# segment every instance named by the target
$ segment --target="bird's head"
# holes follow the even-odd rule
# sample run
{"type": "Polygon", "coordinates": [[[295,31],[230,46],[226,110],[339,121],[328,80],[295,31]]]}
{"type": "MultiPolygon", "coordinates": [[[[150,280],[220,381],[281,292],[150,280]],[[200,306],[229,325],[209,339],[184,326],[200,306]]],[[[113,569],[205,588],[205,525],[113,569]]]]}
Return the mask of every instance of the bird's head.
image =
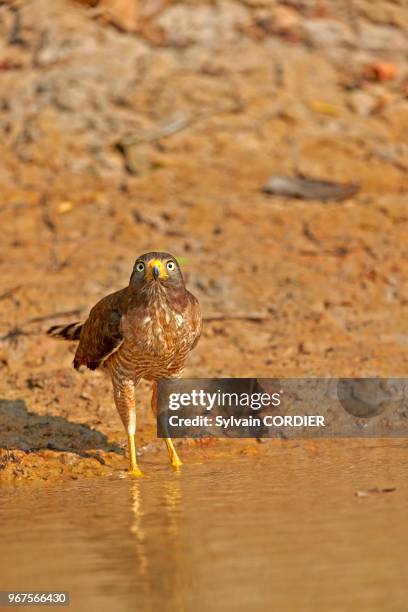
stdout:
{"type": "Polygon", "coordinates": [[[161,286],[162,287],[176,290],[184,287],[184,280],[179,266],[176,259],[168,253],[162,252],[149,252],[138,257],[135,263],[130,280],[130,285],[140,288],[144,288],[153,289],[161,286]]]}

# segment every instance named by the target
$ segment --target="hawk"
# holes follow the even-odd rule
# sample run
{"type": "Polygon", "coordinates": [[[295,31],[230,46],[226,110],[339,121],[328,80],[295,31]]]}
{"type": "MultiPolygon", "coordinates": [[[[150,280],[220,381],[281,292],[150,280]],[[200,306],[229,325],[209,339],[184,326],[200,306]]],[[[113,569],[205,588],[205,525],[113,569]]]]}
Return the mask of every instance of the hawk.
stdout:
{"type": "MultiPolygon", "coordinates": [[[[136,425],[135,386],[142,379],[153,381],[152,406],[153,412],[157,415],[157,379],[181,376],[188,354],[196,345],[201,334],[202,321],[199,303],[195,297],[186,289],[181,271],[176,259],[167,252],[151,252],[139,256],[135,263],[128,286],[103,298],[92,308],[86,321],[51,327],[47,333],[54,337],[79,342],[74,358],[73,364],[76,369],[83,365],[92,370],[99,368],[105,370],[111,377],[115,404],[127,433],[131,474],[137,476],[143,475],[136,461],[135,441],[136,425]]],[[[179,468],[181,462],[170,438],[165,438],[171,464],[179,468]]]]}

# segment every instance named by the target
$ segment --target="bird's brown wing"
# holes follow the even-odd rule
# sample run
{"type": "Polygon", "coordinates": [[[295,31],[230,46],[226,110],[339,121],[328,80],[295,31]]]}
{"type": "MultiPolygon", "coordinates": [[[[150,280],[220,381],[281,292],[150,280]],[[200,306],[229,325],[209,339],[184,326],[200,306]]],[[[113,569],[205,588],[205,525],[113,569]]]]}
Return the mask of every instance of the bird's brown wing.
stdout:
{"type": "Polygon", "coordinates": [[[81,365],[86,365],[89,369],[93,370],[97,368],[114,352],[118,349],[123,340],[121,325],[122,317],[126,310],[127,298],[127,289],[122,289],[105,297],[96,304],[91,310],[88,318],[82,327],[79,344],[74,359],[74,366],[77,370],[81,365]]]}
{"type": "Polygon", "coordinates": [[[201,335],[202,327],[202,320],[201,309],[198,301],[193,294],[187,291],[188,300],[189,302],[190,312],[191,330],[194,337],[193,343],[190,350],[192,350],[196,345],[201,335]]]}

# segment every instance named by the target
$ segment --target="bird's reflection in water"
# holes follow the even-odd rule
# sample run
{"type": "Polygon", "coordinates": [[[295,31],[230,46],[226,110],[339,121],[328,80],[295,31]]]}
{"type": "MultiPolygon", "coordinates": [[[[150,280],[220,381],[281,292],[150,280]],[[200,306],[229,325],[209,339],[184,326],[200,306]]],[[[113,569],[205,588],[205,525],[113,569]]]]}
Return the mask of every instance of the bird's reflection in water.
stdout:
{"type": "Polygon", "coordinates": [[[181,475],[179,471],[175,471],[173,479],[166,482],[163,488],[163,504],[167,517],[166,527],[169,535],[173,536],[175,539],[180,533],[180,528],[182,524],[183,513],[181,484],[180,481],[181,475]]]}
{"type": "Polygon", "coordinates": [[[130,487],[132,515],[130,530],[136,549],[137,566],[135,571],[140,581],[145,596],[152,601],[165,598],[168,608],[183,611],[186,606],[185,596],[187,591],[190,561],[189,554],[190,547],[185,545],[187,541],[184,520],[182,477],[180,473],[174,472],[171,479],[147,483],[136,480],[132,482],[130,487]]]}
{"type": "Polygon", "coordinates": [[[143,525],[143,512],[141,502],[141,498],[140,481],[133,480],[131,484],[131,497],[132,519],[130,530],[136,544],[136,553],[139,564],[139,572],[141,576],[145,575],[147,571],[148,565],[145,547],[145,537],[143,525]]]}

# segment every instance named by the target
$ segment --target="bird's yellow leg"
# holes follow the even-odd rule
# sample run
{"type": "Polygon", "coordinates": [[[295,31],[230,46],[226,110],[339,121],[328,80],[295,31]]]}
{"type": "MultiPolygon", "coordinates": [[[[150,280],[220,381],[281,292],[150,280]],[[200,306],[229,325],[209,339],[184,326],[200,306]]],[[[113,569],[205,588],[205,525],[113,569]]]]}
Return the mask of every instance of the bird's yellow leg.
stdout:
{"type": "MultiPolygon", "coordinates": [[[[182,463],[178,455],[171,439],[169,438],[164,438],[167,448],[169,455],[170,461],[172,466],[176,468],[181,467],[182,463]]],[[[152,390],[152,395],[151,406],[154,414],[157,418],[157,384],[154,380],[152,390]]]]}
{"type": "Polygon", "coordinates": [[[137,463],[136,457],[135,440],[135,434],[128,434],[129,457],[130,459],[130,474],[136,477],[140,477],[144,475],[140,469],[137,463]]]}
{"type": "Polygon", "coordinates": [[[172,466],[176,468],[181,467],[182,463],[178,455],[171,439],[172,438],[165,438],[165,441],[169,455],[170,461],[172,466]]]}

